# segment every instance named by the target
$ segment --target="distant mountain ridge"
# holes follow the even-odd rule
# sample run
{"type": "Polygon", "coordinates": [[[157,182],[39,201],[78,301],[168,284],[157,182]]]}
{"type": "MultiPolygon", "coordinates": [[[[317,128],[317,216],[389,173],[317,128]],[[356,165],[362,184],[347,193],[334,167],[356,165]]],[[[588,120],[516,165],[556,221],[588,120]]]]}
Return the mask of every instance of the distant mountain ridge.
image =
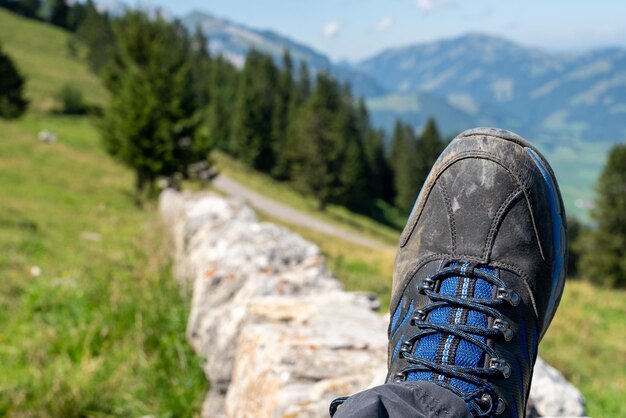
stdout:
{"type": "Polygon", "coordinates": [[[194,11],[182,17],[181,21],[192,33],[199,25],[209,39],[209,47],[213,52],[222,54],[236,65],[243,65],[247,52],[253,48],[272,55],[279,63],[285,49],[289,50],[296,66],[300,61],[305,61],[313,72],[328,71],[340,80],[349,82],[358,96],[374,96],[386,93],[385,89],[379,83],[368,76],[342,64],[335,64],[326,56],[316,51],[311,48],[272,31],[254,29],[199,11],[194,11]]]}
{"type": "Polygon", "coordinates": [[[434,42],[386,50],[354,66],[377,80],[397,98],[398,94],[413,95],[419,92],[426,92],[444,99],[472,119],[507,127],[529,136],[541,138],[582,138],[589,140],[626,141],[626,49],[614,48],[601,49],[582,54],[551,54],[535,48],[527,48],[504,39],[478,34],[470,34],[461,37],[434,42]]]}

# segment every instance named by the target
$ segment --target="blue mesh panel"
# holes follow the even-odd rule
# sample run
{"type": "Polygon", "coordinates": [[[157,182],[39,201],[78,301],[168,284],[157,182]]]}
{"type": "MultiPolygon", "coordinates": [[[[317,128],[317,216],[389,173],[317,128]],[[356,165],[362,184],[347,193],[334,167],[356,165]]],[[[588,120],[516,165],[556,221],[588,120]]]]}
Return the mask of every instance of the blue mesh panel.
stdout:
{"type": "MultiPolygon", "coordinates": [[[[432,334],[420,339],[418,344],[415,349],[414,355],[431,361],[435,361],[437,348],[442,337],[442,334],[432,334]]],[[[452,308],[448,307],[443,307],[432,310],[429,317],[429,322],[437,324],[448,324],[452,308]]],[[[458,277],[452,277],[442,281],[439,293],[455,295],[458,283],[458,277]]],[[[411,381],[422,380],[429,380],[432,376],[432,372],[412,372],[407,375],[407,380],[411,381]]]]}

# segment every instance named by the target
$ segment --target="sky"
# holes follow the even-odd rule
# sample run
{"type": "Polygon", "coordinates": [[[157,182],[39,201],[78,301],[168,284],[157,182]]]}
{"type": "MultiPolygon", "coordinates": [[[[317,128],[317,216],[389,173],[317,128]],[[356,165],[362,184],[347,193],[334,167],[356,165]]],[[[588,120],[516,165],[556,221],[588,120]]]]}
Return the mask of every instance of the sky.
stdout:
{"type": "Polygon", "coordinates": [[[534,46],[553,51],[579,52],[599,47],[614,46],[626,47],[626,0],[352,0],[149,0],[150,5],[163,7],[177,16],[182,16],[192,10],[199,10],[259,29],[270,29],[312,47],[336,60],[356,61],[370,56],[384,49],[457,36],[471,31],[501,36],[528,46],[534,46]]]}

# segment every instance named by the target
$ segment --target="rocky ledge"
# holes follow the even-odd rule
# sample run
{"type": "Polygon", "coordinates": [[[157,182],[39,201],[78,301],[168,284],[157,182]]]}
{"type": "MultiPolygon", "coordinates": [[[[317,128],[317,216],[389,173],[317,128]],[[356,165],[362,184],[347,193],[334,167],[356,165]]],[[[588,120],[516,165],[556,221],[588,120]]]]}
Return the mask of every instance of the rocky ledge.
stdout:
{"type": "MultiPolygon", "coordinates": [[[[178,193],[167,189],[160,197],[160,211],[167,227],[175,257],[175,275],[184,289],[191,291],[192,303],[187,332],[191,345],[205,360],[203,367],[211,386],[202,410],[203,417],[249,417],[262,418],[327,416],[329,402],[336,397],[344,396],[384,381],[386,366],[386,339],[387,317],[375,312],[377,301],[367,294],[347,293],[326,266],[318,247],[283,227],[258,220],[253,211],[240,201],[211,194],[178,193]]],[[[539,359],[536,368],[530,396],[529,416],[584,416],[584,401],[577,389],[567,382],[559,372],[539,359]]]]}

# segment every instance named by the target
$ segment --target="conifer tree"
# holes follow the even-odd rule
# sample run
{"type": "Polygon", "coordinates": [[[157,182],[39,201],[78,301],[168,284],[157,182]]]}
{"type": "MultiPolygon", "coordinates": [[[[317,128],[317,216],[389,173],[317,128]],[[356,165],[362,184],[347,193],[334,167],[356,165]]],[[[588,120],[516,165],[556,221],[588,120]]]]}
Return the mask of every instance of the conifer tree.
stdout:
{"type": "Polygon", "coordinates": [[[364,211],[372,206],[372,200],[368,199],[367,186],[367,162],[362,135],[366,127],[360,126],[357,111],[354,107],[354,102],[349,85],[345,84],[342,89],[341,102],[336,116],[337,124],[337,142],[339,147],[340,165],[338,183],[336,189],[336,197],[335,202],[359,211],[364,211]]]}
{"type": "Polygon", "coordinates": [[[303,100],[308,99],[311,93],[311,84],[310,73],[307,65],[305,61],[301,61],[300,64],[297,82],[297,86],[299,97],[303,100]]]}
{"type": "Polygon", "coordinates": [[[0,44],[0,118],[4,118],[9,119],[16,118],[22,115],[26,109],[28,103],[24,96],[23,90],[24,86],[24,79],[19,72],[11,59],[2,49],[0,44]]]}
{"type": "Polygon", "coordinates": [[[293,64],[288,50],[285,50],[283,55],[282,66],[279,71],[276,91],[273,126],[273,135],[272,140],[275,159],[275,165],[272,171],[272,175],[279,180],[284,180],[288,178],[289,172],[287,153],[285,151],[287,144],[287,134],[292,103],[295,95],[295,87],[293,77],[293,64]]]}
{"type": "Polygon", "coordinates": [[[415,179],[415,183],[420,190],[431,169],[439,155],[445,147],[435,121],[431,116],[427,121],[425,126],[416,144],[416,168],[417,178],[415,179]]]}
{"type": "Polygon", "coordinates": [[[580,269],[585,277],[594,282],[615,287],[626,287],[626,144],[620,144],[613,147],[609,153],[608,159],[596,187],[597,195],[595,206],[592,210],[591,215],[596,227],[583,236],[585,250],[582,255],[580,269]]]}
{"type": "Polygon", "coordinates": [[[67,28],[74,32],[78,29],[83,22],[86,16],[87,10],[87,4],[80,2],[74,2],[74,4],[70,7],[67,18],[67,28]]]}
{"type": "Polygon", "coordinates": [[[193,53],[191,60],[191,72],[194,88],[196,104],[202,108],[207,107],[210,101],[210,94],[211,88],[210,84],[211,60],[209,49],[209,44],[207,38],[200,25],[198,25],[191,39],[191,45],[193,53]]]}
{"type": "Polygon", "coordinates": [[[393,132],[390,156],[390,163],[393,171],[395,194],[395,203],[398,208],[407,213],[410,211],[418,194],[420,185],[417,180],[416,149],[416,140],[410,125],[406,125],[400,121],[397,121],[393,132]]]}
{"type": "Polygon", "coordinates": [[[220,55],[212,61],[210,76],[210,85],[211,99],[208,112],[208,136],[211,142],[217,148],[232,155],[236,154],[232,139],[232,117],[234,110],[233,104],[235,100],[236,96],[238,80],[238,74],[235,68],[220,55]]]}
{"type": "Polygon", "coordinates": [[[49,22],[54,25],[59,27],[66,28],[68,27],[68,17],[70,12],[70,8],[65,0],[52,0],[50,3],[50,11],[49,22]]]}
{"type": "Polygon", "coordinates": [[[105,84],[111,94],[110,103],[99,123],[106,149],[115,157],[136,171],[136,193],[153,192],[157,176],[170,177],[177,173],[185,176],[187,166],[192,160],[198,120],[197,109],[194,104],[189,66],[189,40],[184,29],[179,24],[170,24],[159,18],[153,20],[138,12],[130,12],[115,23],[117,45],[114,58],[104,74],[105,84]]]}
{"type": "Polygon", "coordinates": [[[41,9],[41,0],[17,0],[17,12],[23,16],[30,18],[38,19],[41,9]]]}
{"type": "Polygon", "coordinates": [[[393,172],[386,157],[385,144],[385,135],[384,131],[370,129],[367,134],[365,140],[366,146],[365,150],[368,163],[368,189],[371,195],[393,204],[394,195],[393,172]]]}
{"type": "Polygon", "coordinates": [[[380,198],[391,202],[393,199],[393,176],[387,160],[385,156],[384,137],[384,132],[372,129],[370,124],[368,111],[364,100],[360,99],[358,104],[357,115],[357,123],[359,127],[359,133],[363,145],[366,161],[366,177],[368,195],[372,198],[380,198]]]}
{"type": "Polygon", "coordinates": [[[115,46],[115,36],[109,16],[105,13],[100,13],[92,0],[87,0],[85,7],[85,15],[82,22],[76,31],[76,36],[78,40],[85,44],[88,48],[87,57],[87,61],[91,69],[99,74],[112,57],[115,46]]]}
{"type": "Polygon", "coordinates": [[[299,112],[298,118],[294,127],[292,166],[292,181],[296,188],[315,197],[319,209],[323,210],[327,204],[336,199],[337,187],[340,183],[339,177],[342,157],[340,145],[336,131],[336,115],[339,109],[341,101],[339,86],[330,76],[320,72],[317,77],[316,86],[311,95],[299,112]]]}
{"type": "Polygon", "coordinates": [[[272,143],[272,128],[277,70],[271,57],[253,50],[248,54],[244,68],[241,74],[234,117],[233,138],[233,143],[237,157],[252,168],[268,172],[274,167],[274,159],[272,143]]]}

